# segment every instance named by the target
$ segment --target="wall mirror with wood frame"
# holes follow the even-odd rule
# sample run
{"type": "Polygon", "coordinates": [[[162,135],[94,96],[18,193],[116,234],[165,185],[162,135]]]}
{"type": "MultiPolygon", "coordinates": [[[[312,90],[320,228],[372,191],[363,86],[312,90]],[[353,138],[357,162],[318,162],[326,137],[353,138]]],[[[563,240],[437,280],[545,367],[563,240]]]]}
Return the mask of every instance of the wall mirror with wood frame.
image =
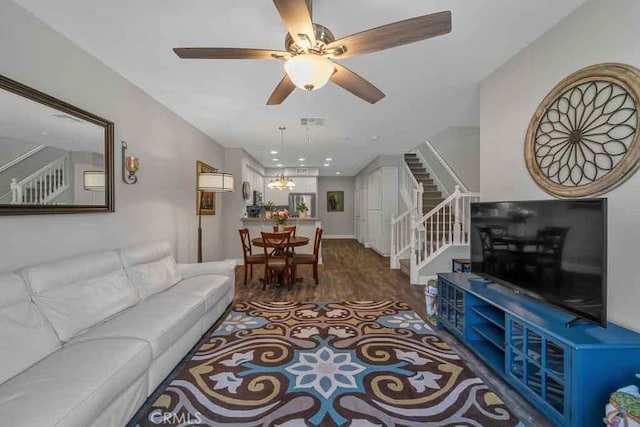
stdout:
{"type": "Polygon", "coordinates": [[[0,215],[11,215],[71,213],[114,212],[114,124],[109,121],[8,78],[0,75],[0,215]]]}

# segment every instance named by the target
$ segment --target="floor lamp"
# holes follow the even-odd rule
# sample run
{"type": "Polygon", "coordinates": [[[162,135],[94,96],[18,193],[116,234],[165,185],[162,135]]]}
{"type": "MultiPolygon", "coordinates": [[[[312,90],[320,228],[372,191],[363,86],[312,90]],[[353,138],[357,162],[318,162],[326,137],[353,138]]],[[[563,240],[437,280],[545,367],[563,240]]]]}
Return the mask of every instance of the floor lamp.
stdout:
{"type": "MultiPolygon", "coordinates": [[[[203,172],[198,174],[197,187],[199,192],[211,192],[215,193],[230,192],[234,191],[234,175],[222,172],[215,172],[207,173],[203,172]]],[[[201,227],[202,208],[200,207],[199,212],[198,235],[198,248],[197,259],[198,263],[202,263],[202,225],[201,227]]]]}

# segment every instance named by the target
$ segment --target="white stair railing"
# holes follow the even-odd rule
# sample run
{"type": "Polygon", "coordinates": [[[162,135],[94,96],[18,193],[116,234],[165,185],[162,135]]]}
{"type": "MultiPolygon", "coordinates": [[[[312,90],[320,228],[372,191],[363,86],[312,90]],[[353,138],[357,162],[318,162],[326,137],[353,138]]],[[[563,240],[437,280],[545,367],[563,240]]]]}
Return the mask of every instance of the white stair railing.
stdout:
{"type": "Polygon", "coordinates": [[[407,164],[403,161],[403,167],[400,168],[399,177],[399,189],[401,196],[408,207],[406,211],[401,214],[397,217],[392,217],[391,224],[391,231],[390,268],[395,269],[400,269],[400,257],[408,253],[410,249],[411,233],[411,216],[422,215],[423,197],[422,199],[423,188],[422,184],[417,181],[407,164]]]}
{"type": "Polygon", "coordinates": [[[19,182],[14,178],[11,183],[12,204],[46,204],[51,202],[69,187],[69,156],[66,155],[50,163],[38,171],[19,182]]]}
{"type": "Polygon", "coordinates": [[[478,201],[480,197],[479,193],[462,192],[457,184],[453,193],[428,213],[420,218],[412,216],[411,223],[410,259],[411,271],[411,283],[418,283],[420,269],[451,245],[468,245],[470,237],[469,228],[471,203],[478,201]]]}

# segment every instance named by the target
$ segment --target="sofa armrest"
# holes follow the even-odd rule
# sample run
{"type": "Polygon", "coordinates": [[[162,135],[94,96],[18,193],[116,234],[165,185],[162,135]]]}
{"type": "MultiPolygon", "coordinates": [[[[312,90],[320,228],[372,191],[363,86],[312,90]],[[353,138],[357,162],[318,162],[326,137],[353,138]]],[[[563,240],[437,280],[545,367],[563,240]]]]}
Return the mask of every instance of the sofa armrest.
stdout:
{"type": "Polygon", "coordinates": [[[236,262],[232,260],[226,261],[187,264],[177,264],[178,268],[183,280],[194,277],[213,274],[217,274],[226,276],[232,279],[235,279],[235,270],[236,262]]]}

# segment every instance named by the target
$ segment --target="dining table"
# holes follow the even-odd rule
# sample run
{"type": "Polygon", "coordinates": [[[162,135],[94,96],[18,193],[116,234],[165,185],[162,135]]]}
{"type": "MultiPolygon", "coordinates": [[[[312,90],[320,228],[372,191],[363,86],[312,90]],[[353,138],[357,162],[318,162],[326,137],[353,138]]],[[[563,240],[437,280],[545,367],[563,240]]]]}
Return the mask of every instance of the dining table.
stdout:
{"type": "MultiPolygon", "coordinates": [[[[289,242],[288,247],[296,247],[308,245],[310,241],[310,238],[301,236],[295,237],[291,235],[289,242]]],[[[253,239],[252,240],[252,244],[257,247],[265,247],[265,243],[262,237],[258,237],[253,239]]],[[[266,246],[269,247],[274,247],[274,245],[267,243],[266,246]]]]}
{"type": "MultiPolygon", "coordinates": [[[[304,246],[310,243],[310,238],[301,236],[295,237],[291,235],[289,242],[287,246],[288,248],[304,246]]],[[[269,242],[265,243],[264,239],[262,237],[258,237],[251,240],[253,245],[257,247],[263,247],[273,248],[277,251],[282,252],[281,245],[274,245],[269,242]]],[[[296,277],[294,282],[302,282],[304,278],[300,277],[296,277]]]]}

